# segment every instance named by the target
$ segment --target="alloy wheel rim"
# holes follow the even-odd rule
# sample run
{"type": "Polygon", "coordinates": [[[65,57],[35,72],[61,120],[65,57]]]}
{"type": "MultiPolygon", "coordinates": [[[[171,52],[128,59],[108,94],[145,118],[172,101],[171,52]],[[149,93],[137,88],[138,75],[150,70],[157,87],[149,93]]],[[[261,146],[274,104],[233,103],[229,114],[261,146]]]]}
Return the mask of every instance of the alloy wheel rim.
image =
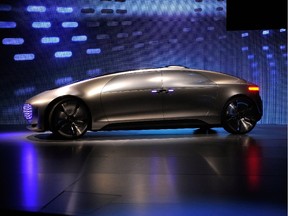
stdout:
{"type": "Polygon", "coordinates": [[[82,135],[86,130],[88,126],[87,121],[87,114],[85,111],[85,109],[81,103],[77,101],[68,101],[60,104],[57,108],[57,110],[55,116],[55,127],[58,133],[67,137],[78,137],[82,135]]]}

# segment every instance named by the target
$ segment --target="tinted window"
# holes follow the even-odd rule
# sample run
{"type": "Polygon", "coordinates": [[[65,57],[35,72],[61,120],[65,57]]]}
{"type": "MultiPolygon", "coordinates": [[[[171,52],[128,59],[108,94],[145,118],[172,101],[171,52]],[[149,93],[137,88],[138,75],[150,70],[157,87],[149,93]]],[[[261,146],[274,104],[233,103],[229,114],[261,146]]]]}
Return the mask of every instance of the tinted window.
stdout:
{"type": "Polygon", "coordinates": [[[207,85],[212,84],[214,83],[201,74],[197,72],[189,71],[164,71],[163,74],[163,82],[164,86],[177,87],[187,87],[195,85],[207,85]]]}
{"type": "Polygon", "coordinates": [[[150,72],[139,72],[120,75],[112,79],[104,88],[102,92],[107,92],[128,91],[139,90],[152,89],[161,86],[162,83],[161,72],[155,71],[157,72],[151,71],[153,72],[148,71],[150,72]]]}

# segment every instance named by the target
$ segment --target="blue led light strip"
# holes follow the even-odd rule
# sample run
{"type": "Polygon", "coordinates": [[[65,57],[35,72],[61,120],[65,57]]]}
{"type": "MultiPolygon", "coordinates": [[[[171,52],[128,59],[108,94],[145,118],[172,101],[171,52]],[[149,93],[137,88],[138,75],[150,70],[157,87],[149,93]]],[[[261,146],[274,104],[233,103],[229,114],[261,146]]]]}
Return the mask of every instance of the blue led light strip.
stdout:
{"type": "Polygon", "coordinates": [[[44,37],[41,39],[41,43],[45,44],[58,43],[59,43],[60,40],[59,37],[44,37]]]}
{"type": "Polygon", "coordinates": [[[43,22],[33,22],[32,25],[33,28],[50,28],[51,26],[51,22],[45,22],[47,21],[43,22]]]}
{"type": "Polygon", "coordinates": [[[58,13],[72,13],[73,12],[73,8],[71,7],[57,7],[56,10],[58,13]]]}
{"type": "Polygon", "coordinates": [[[85,40],[87,40],[87,36],[85,35],[80,35],[78,36],[72,36],[71,40],[75,42],[87,41],[85,40]]]}
{"type": "Polygon", "coordinates": [[[2,44],[5,45],[22,45],[24,43],[24,39],[22,38],[5,38],[2,40],[2,44]]]}
{"type": "Polygon", "coordinates": [[[40,6],[30,5],[27,7],[27,11],[30,12],[37,12],[41,13],[46,12],[46,7],[44,6],[40,6]]]}
{"type": "Polygon", "coordinates": [[[63,28],[74,28],[78,27],[78,22],[63,22],[62,25],[63,28]]]}
{"type": "Polygon", "coordinates": [[[54,56],[57,58],[70,58],[72,56],[72,52],[70,51],[59,51],[55,52],[54,56]]]}
{"type": "Polygon", "coordinates": [[[97,48],[89,48],[91,49],[87,49],[86,52],[88,55],[99,54],[101,53],[101,49],[97,48]]]}
{"type": "Polygon", "coordinates": [[[17,25],[16,22],[12,21],[0,21],[0,28],[16,28],[17,25]]]}
{"type": "Polygon", "coordinates": [[[14,56],[14,60],[17,61],[24,61],[33,60],[35,59],[35,55],[32,53],[27,53],[23,54],[15,54],[14,56]]]}

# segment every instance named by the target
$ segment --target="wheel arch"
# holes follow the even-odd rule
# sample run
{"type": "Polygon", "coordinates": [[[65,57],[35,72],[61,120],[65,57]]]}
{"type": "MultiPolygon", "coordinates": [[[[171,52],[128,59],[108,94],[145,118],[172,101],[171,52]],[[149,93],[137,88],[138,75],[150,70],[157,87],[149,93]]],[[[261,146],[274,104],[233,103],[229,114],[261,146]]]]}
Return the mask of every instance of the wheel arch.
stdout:
{"type": "Polygon", "coordinates": [[[84,100],[76,96],[72,95],[63,95],[65,96],[60,96],[51,101],[46,108],[44,114],[45,129],[47,130],[51,130],[51,128],[49,124],[49,117],[50,113],[54,107],[56,105],[61,101],[65,99],[75,99],[81,101],[86,107],[89,112],[88,115],[89,115],[89,119],[88,130],[92,129],[91,128],[92,122],[91,111],[89,107],[87,105],[84,100]]]}
{"type": "Polygon", "coordinates": [[[235,98],[239,97],[244,98],[249,100],[258,108],[256,101],[252,100],[254,99],[248,96],[249,95],[239,93],[239,94],[232,95],[229,97],[228,98],[224,103],[224,104],[221,109],[220,112],[221,112],[221,116],[222,118],[222,113],[224,109],[227,105],[229,102],[230,101],[235,98]]]}

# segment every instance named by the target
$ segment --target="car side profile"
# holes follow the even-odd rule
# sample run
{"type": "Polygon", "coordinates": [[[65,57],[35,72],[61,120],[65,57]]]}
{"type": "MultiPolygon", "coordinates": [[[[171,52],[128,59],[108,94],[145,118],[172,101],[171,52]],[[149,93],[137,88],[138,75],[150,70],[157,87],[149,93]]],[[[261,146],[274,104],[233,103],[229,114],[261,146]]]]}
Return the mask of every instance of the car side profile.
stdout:
{"type": "Polygon", "coordinates": [[[228,132],[234,134],[244,134],[251,131],[262,117],[262,102],[257,85],[240,78],[219,72],[186,68],[179,66],[170,66],[168,67],[136,70],[120,72],[101,76],[85,80],[43,92],[27,100],[23,106],[23,114],[28,123],[28,129],[39,132],[51,131],[56,135],[64,138],[75,139],[84,135],[87,130],[96,131],[103,130],[157,128],[181,128],[185,127],[200,128],[222,127],[228,132]]]}

